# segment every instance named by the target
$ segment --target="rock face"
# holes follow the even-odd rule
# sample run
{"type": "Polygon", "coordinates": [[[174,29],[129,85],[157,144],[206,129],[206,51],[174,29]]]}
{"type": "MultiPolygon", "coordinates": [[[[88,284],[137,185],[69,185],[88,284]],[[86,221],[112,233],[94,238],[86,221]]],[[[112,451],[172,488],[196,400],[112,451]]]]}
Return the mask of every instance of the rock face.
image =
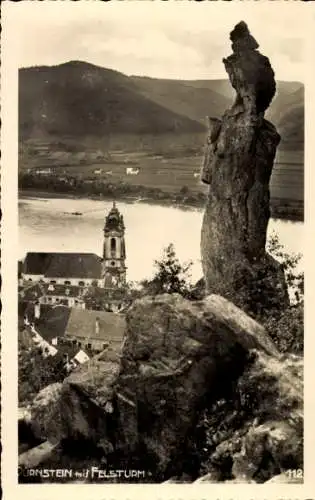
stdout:
{"type": "Polygon", "coordinates": [[[223,61],[231,83],[236,91],[236,98],[232,108],[226,111],[221,120],[209,118],[209,132],[201,178],[203,182],[209,184],[209,188],[202,228],[201,243],[202,264],[208,293],[217,293],[233,300],[236,304],[246,308],[249,313],[257,314],[256,307],[257,301],[251,299],[253,292],[266,299],[266,306],[276,306],[288,304],[288,296],[283,274],[277,262],[265,252],[266,234],[270,214],[269,205],[269,183],[276,151],[280,138],[274,126],[264,118],[264,113],[268,107],[275,93],[274,73],[268,59],[257,51],[258,44],[250,34],[245,23],[241,21],[230,34],[233,53],[223,61]]]}
{"type": "MultiPolygon", "coordinates": [[[[73,372],[64,382],[59,403],[60,425],[58,431],[54,425],[55,439],[77,442],[81,440],[92,442],[108,457],[118,457],[121,465],[123,455],[129,462],[140,455],[156,480],[167,479],[182,470],[189,435],[197,422],[201,410],[213,402],[231,393],[234,384],[242,374],[248,362],[248,356],[252,349],[257,349],[276,360],[280,356],[273,343],[260,325],[231,303],[219,296],[209,296],[202,301],[190,302],[175,294],[153,297],[149,297],[136,301],[128,313],[126,339],[121,353],[106,351],[90,365],[82,366],[77,372],[73,372]]],[[[52,439],[50,432],[45,435],[52,439]]]]}
{"type": "Polygon", "coordinates": [[[303,470],[303,359],[293,355],[277,359],[272,358],[259,351],[255,351],[251,362],[246,368],[236,384],[233,401],[222,401],[221,409],[211,408],[206,418],[208,440],[204,471],[207,473],[202,482],[213,482],[224,479],[235,482],[255,482],[262,483],[282,474],[280,482],[291,482],[292,478],[287,474],[290,469],[303,470]]]}
{"type": "Polygon", "coordinates": [[[39,397],[35,406],[45,424],[45,438],[63,443],[65,452],[79,453],[82,460],[101,460],[112,468],[146,470],[144,481],[157,482],[171,479],[176,482],[188,482],[205,473],[204,481],[264,482],[290,468],[302,468],[302,363],[299,357],[285,358],[279,353],[261,325],[224,298],[214,295],[199,301],[191,302],[176,294],[153,297],[146,297],[136,301],[127,313],[127,329],[124,344],[120,350],[105,351],[70,375],[63,383],[62,390],[50,391],[52,397],[39,397]],[[54,411],[50,408],[58,392],[60,397],[54,411]],[[203,437],[198,436],[200,425],[204,426],[203,437]],[[197,461],[193,450],[197,442],[197,461]],[[83,457],[84,450],[88,450],[88,458],[83,457]]]}
{"type": "Polygon", "coordinates": [[[40,391],[39,392],[34,399],[30,408],[31,420],[31,425],[34,431],[37,435],[41,435],[41,437],[47,439],[51,438],[52,442],[54,442],[60,426],[60,422],[59,413],[56,409],[56,405],[59,401],[62,388],[62,383],[55,383],[49,385],[40,391]]]}

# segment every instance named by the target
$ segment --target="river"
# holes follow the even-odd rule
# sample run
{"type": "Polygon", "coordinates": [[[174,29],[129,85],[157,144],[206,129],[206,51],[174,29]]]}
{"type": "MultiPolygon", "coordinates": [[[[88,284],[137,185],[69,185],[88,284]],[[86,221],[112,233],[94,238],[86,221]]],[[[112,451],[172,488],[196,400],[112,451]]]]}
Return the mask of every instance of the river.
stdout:
{"type": "MultiPolygon", "coordinates": [[[[25,197],[19,200],[19,258],[23,259],[27,251],[62,252],[90,252],[102,255],[103,232],[104,218],[113,204],[108,201],[97,201],[89,199],[79,199],[37,198],[25,197]],[[81,212],[81,216],[70,215],[73,212],[81,212]]],[[[198,280],[201,275],[200,252],[200,234],[202,219],[202,210],[198,209],[185,210],[178,208],[162,206],[151,204],[118,202],[117,206],[124,217],[126,229],[127,279],[131,281],[137,281],[151,276],[153,272],[153,261],[161,257],[163,249],[171,242],[175,245],[176,254],[182,262],[190,260],[194,263],[192,269],[192,280],[198,280]]],[[[269,223],[268,232],[276,231],[287,252],[303,253],[303,223],[272,219],[269,223]]]]}

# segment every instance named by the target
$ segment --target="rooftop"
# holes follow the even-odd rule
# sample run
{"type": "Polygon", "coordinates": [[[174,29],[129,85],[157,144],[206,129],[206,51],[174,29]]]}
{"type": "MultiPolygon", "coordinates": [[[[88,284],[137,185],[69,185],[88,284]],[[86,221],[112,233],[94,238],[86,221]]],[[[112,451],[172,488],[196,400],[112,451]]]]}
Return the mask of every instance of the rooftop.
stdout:
{"type": "Polygon", "coordinates": [[[27,314],[29,321],[34,322],[35,328],[44,339],[49,342],[56,337],[63,337],[65,341],[67,337],[72,337],[105,341],[122,342],[125,330],[126,324],[124,315],[103,311],[73,309],[60,305],[52,305],[40,304],[40,318],[34,318],[34,305],[26,302],[19,302],[19,316],[27,314]]]}
{"type": "Polygon", "coordinates": [[[101,311],[88,310],[72,309],[66,329],[66,336],[74,336],[80,338],[88,338],[96,340],[104,340],[122,342],[126,326],[125,317],[122,315],[109,312],[101,311]],[[98,323],[98,332],[96,329],[96,323],[98,323]]]}
{"type": "Polygon", "coordinates": [[[35,327],[38,332],[43,338],[49,342],[56,337],[60,337],[64,336],[71,310],[67,307],[63,306],[40,305],[40,318],[34,320],[35,327]]]}
{"type": "Polygon", "coordinates": [[[48,278],[72,278],[99,279],[101,276],[101,258],[95,254],[91,253],[51,253],[29,252],[27,254],[23,264],[23,274],[39,275],[43,275],[48,278]]]}
{"type": "Polygon", "coordinates": [[[116,206],[116,202],[113,202],[113,206],[105,219],[105,223],[104,230],[105,232],[113,230],[123,231],[125,229],[123,217],[120,213],[116,206]]]}

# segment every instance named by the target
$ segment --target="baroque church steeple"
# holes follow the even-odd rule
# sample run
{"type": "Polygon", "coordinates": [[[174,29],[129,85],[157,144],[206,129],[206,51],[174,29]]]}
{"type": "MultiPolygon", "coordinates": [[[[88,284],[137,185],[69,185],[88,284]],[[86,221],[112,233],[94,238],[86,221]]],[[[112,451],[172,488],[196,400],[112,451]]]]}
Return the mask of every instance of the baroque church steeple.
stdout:
{"type": "Polygon", "coordinates": [[[118,210],[114,201],[113,206],[105,219],[104,232],[103,261],[103,268],[104,288],[111,289],[123,288],[126,283],[126,270],[125,261],[126,257],[125,244],[125,227],[123,217],[118,210]]]}

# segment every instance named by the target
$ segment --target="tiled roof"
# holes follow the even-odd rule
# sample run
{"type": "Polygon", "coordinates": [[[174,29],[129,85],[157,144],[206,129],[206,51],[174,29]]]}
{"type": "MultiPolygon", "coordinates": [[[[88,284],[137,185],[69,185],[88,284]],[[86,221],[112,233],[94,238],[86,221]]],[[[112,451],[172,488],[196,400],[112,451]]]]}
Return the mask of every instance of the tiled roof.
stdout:
{"type": "Polygon", "coordinates": [[[58,354],[62,356],[66,355],[66,353],[69,357],[69,361],[71,359],[82,350],[82,348],[78,346],[76,346],[70,343],[59,343],[58,341],[58,345],[56,347],[58,350],[58,354]]]}
{"type": "Polygon", "coordinates": [[[52,255],[51,253],[29,252],[26,256],[23,265],[23,273],[26,274],[42,275],[44,274],[52,255]]]}
{"type": "Polygon", "coordinates": [[[48,267],[45,272],[45,277],[69,277],[84,278],[97,279],[101,278],[102,271],[101,266],[101,258],[94,254],[66,253],[61,253],[59,254],[52,254],[53,256],[48,267]]]}
{"type": "Polygon", "coordinates": [[[38,332],[45,340],[49,342],[55,337],[60,337],[64,336],[70,314],[70,310],[68,307],[60,306],[40,305],[40,318],[35,319],[35,327],[38,332]]]}
{"type": "Polygon", "coordinates": [[[101,278],[101,258],[95,254],[89,253],[46,253],[28,252],[23,265],[23,273],[26,274],[43,275],[46,277],[61,277],[68,278],[97,279],[101,278]]]}
{"type": "Polygon", "coordinates": [[[107,312],[90,310],[71,309],[70,315],[66,330],[66,336],[74,336],[80,338],[86,338],[121,342],[123,340],[126,324],[124,315],[107,312]],[[96,323],[98,319],[99,333],[96,332],[96,323]]]}

